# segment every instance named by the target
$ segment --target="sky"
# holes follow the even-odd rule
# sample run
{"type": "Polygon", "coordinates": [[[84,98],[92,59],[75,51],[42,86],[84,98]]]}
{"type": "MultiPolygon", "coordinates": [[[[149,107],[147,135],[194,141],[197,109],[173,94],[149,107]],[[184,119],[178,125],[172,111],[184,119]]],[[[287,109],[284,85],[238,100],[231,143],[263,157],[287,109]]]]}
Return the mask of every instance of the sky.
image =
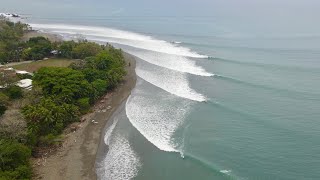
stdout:
{"type": "Polygon", "coordinates": [[[251,27],[263,30],[271,27],[267,26],[272,23],[273,27],[285,31],[288,29],[296,30],[297,32],[320,33],[320,26],[318,22],[320,17],[320,0],[0,0],[0,12],[10,12],[22,14],[29,14],[33,16],[60,17],[100,16],[123,16],[136,17],[140,16],[147,17],[209,17],[213,19],[219,19],[223,22],[228,23],[232,23],[237,22],[239,26],[244,26],[243,29],[248,30],[245,26],[252,25],[251,27]]]}
{"type": "Polygon", "coordinates": [[[86,11],[95,14],[106,14],[111,15],[115,14],[140,15],[175,16],[220,16],[248,16],[253,13],[261,15],[270,15],[270,14],[287,16],[299,14],[310,16],[317,14],[319,16],[320,0],[0,0],[0,11],[15,11],[18,13],[65,13],[75,11],[86,11]]]}

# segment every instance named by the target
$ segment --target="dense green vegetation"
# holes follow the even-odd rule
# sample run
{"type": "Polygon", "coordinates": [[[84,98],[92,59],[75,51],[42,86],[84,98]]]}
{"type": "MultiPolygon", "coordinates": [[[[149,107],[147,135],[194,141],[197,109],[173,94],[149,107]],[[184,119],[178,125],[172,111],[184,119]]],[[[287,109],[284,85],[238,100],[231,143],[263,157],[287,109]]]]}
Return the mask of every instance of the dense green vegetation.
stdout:
{"type": "Polygon", "coordinates": [[[0,117],[5,112],[11,102],[18,98],[28,99],[28,104],[21,109],[23,115],[26,123],[26,134],[18,137],[9,134],[4,130],[0,128],[0,180],[19,179],[30,179],[32,174],[31,167],[29,163],[29,159],[36,149],[57,144],[62,132],[71,123],[79,121],[81,115],[88,112],[92,104],[108,91],[116,87],[123,78],[125,74],[125,62],[121,50],[116,49],[109,45],[102,45],[84,40],[79,42],[71,41],[66,41],[53,43],[43,37],[34,37],[25,42],[20,40],[24,33],[30,30],[28,25],[20,23],[12,23],[0,18],[0,63],[28,60],[38,60],[47,57],[54,56],[69,59],[78,59],[68,67],[42,67],[34,73],[33,80],[33,89],[29,92],[25,92],[20,88],[14,85],[17,77],[3,75],[1,81],[0,85],[5,88],[0,89],[0,117]],[[51,54],[52,50],[56,50],[54,54],[51,54]]]}
{"type": "Polygon", "coordinates": [[[26,179],[30,179],[31,178],[32,172],[31,167],[29,163],[29,159],[31,156],[31,149],[26,146],[22,144],[15,141],[1,140],[0,141],[0,180],[26,179]]]}
{"type": "Polygon", "coordinates": [[[36,137],[54,136],[59,135],[67,125],[78,120],[81,113],[86,113],[94,102],[109,89],[114,88],[122,79],[125,74],[124,65],[125,64],[120,50],[116,50],[111,46],[92,57],[89,57],[84,60],[73,63],[69,68],[55,67],[45,67],[36,72],[33,79],[34,81],[34,85],[42,89],[43,96],[39,103],[27,106],[23,109],[23,113],[27,121],[29,137],[32,139],[32,144],[43,143],[36,137]]]}
{"type": "Polygon", "coordinates": [[[79,42],[71,41],[53,42],[55,43],[50,42],[47,38],[41,37],[35,37],[31,38],[27,41],[20,41],[24,34],[32,30],[29,25],[18,22],[17,23],[11,22],[4,18],[0,18],[0,64],[4,64],[10,62],[17,62],[25,60],[41,60],[47,57],[56,56],[64,58],[77,59],[83,59],[87,57],[93,56],[97,54],[106,48],[106,46],[102,46],[96,43],[90,42],[83,40],[79,42]],[[53,50],[56,52],[52,54],[53,50]]]}
{"type": "Polygon", "coordinates": [[[21,56],[22,52],[21,49],[25,46],[23,42],[20,41],[20,40],[24,33],[31,29],[30,28],[27,24],[20,23],[20,22],[16,23],[10,22],[3,18],[0,18],[0,64],[2,63],[19,60],[21,56]]]}
{"type": "Polygon", "coordinates": [[[4,113],[7,109],[7,106],[9,102],[9,97],[5,94],[0,92],[0,116],[4,114],[4,113]]]}
{"type": "Polygon", "coordinates": [[[26,60],[40,60],[46,57],[51,56],[51,52],[53,48],[53,46],[51,42],[47,39],[43,37],[32,37],[34,38],[30,38],[27,42],[24,43],[24,49],[22,50],[21,59],[26,60]]]}
{"type": "Polygon", "coordinates": [[[11,99],[17,99],[22,98],[23,94],[22,89],[19,87],[15,85],[10,85],[12,86],[8,86],[4,91],[5,94],[11,99]]]}
{"type": "Polygon", "coordinates": [[[9,106],[10,100],[18,99],[22,97],[23,95],[22,89],[20,87],[13,85],[8,85],[6,89],[0,90],[0,117],[4,114],[7,109],[8,104],[9,106]]]}

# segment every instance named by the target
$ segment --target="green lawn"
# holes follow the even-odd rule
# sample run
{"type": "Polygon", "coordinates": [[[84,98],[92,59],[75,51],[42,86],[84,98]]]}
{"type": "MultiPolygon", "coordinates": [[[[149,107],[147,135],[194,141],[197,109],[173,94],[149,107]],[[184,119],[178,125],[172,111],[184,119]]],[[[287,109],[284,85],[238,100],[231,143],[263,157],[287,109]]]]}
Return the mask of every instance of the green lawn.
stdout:
{"type": "Polygon", "coordinates": [[[13,66],[14,69],[20,70],[24,70],[30,72],[34,72],[41,68],[42,67],[67,67],[72,63],[76,61],[77,60],[63,59],[50,59],[46,60],[43,60],[31,62],[32,63],[21,64],[13,66]]]}

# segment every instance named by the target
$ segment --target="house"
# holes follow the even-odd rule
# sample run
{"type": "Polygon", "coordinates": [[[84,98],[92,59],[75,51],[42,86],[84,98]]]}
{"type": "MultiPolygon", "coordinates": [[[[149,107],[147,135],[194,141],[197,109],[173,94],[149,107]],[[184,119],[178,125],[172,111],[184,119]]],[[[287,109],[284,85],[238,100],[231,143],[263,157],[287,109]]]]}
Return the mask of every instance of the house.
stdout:
{"type": "Polygon", "coordinates": [[[30,90],[32,89],[32,80],[30,79],[23,79],[19,81],[15,84],[18,86],[25,89],[30,90]]]}
{"type": "Polygon", "coordinates": [[[33,76],[33,73],[32,73],[25,71],[16,70],[16,72],[15,70],[16,74],[17,74],[20,75],[18,74],[23,75],[29,75],[33,76]]]}

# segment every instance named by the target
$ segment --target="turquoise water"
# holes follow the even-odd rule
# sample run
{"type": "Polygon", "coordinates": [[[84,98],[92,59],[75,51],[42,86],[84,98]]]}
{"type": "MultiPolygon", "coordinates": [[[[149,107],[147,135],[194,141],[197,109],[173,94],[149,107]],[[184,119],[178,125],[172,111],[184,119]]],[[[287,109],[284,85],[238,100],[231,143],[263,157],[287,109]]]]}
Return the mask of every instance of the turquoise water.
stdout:
{"type": "MultiPolygon", "coordinates": [[[[105,144],[109,145],[109,150],[102,159],[97,160],[99,167],[96,171],[101,179],[175,179],[211,179],[320,179],[320,68],[320,27],[316,21],[319,14],[314,11],[319,5],[315,0],[300,4],[295,1],[291,3],[284,1],[276,5],[253,3],[256,8],[243,7],[233,1],[225,7],[218,3],[219,7],[204,7],[203,13],[198,6],[192,12],[172,13],[172,6],[168,11],[168,16],[157,12],[167,12],[165,7],[159,6],[155,14],[128,12],[113,15],[108,12],[95,12],[94,8],[101,9],[101,3],[79,4],[76,9],[62,8],[58,13],[54,5],[47,13],[32,6],[18,11],[31,17],[28,21],[37,29],[62,34],[67,40],[82,37],[99,42],[110,42],[138,57],[136,70],[138,77],[138,82],[130,97],[109,124],[105,138],[105,144]],[[301,13],[294,16],[292,9],[301,13]],[[87,6],[88,13],[81,13],[87,6]],[[184,13],[190,13],[190,16],[180,15],[184,13]],[[241,15],[237,16],[237,7],[241,15]]],[[[14,5],[8,3],[8,8],[0,10],[11,10],[14,5]]],[[[140,9],[137,5],[132,7],[140,9]]]]}

